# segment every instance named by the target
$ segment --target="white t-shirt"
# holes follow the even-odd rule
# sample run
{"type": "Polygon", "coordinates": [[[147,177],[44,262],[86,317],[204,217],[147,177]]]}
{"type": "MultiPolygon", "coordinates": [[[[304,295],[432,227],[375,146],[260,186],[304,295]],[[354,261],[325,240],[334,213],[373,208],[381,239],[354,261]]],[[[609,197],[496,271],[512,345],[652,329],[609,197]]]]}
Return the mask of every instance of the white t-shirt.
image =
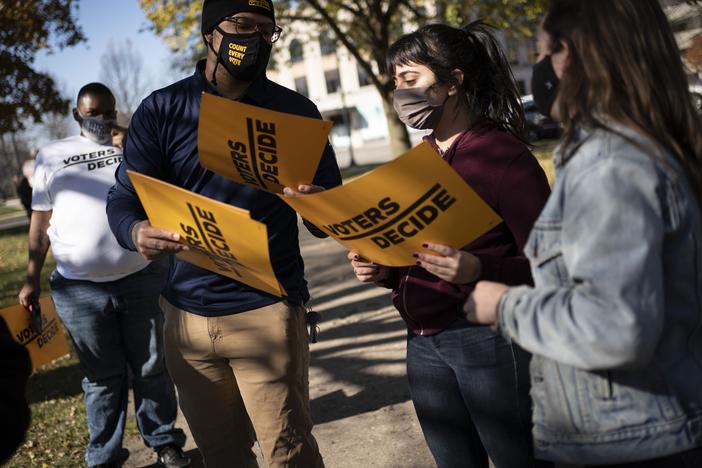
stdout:
{"type": "Polygon", "coordinates": [[[115,170],[122,159],[122,151],[116,147],[97,144],[82,136],[74,136],[53,143],[41,149],[37,157],[33,184],[32,209],[38,211],[53,211],[48,232],[58,271],[65,278],[98,282],[113,281],[143,269],[150,263],[139,254],[125,249],[118,244],[109,227],[106,212],[106,200],[108,192],[115,181],[115,170]]]}

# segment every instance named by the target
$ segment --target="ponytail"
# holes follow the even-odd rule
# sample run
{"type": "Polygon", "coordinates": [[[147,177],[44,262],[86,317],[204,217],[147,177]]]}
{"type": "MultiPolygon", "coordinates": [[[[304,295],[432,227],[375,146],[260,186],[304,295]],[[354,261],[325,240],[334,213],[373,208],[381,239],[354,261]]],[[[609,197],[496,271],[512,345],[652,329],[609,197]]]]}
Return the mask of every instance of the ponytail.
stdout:
{"type": "Polygon", "coordinates": [[[480,113],[483,117],[495,121],[505,130],[511,133],[520,140],[525,141],[525,119],[519,91],[509,63],[500,45],[492,33],[493,28],[479,20],[471,23],[461,28],[468,40],[475,50],[470,66],[466,65],[464,83],[464,88],[468,102],[469,108],[480,113]],[[478,73],[471,72],[479,69],[478,73]]]}

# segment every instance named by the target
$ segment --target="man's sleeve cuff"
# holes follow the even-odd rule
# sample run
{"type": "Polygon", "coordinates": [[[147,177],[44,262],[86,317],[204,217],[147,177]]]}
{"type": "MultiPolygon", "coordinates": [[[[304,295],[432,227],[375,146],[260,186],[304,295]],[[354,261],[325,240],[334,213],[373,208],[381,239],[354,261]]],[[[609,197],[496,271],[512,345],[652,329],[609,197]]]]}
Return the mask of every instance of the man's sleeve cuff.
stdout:
{"type": "Polygon", "coordinates": [[[142,219],[134,219],[127,225],[129,226],[125,237],[126,241],[126,247],[130,250],[135,251],[139,251],[133,241],[132,233],[134,226],[144,220],[142,219]]]}

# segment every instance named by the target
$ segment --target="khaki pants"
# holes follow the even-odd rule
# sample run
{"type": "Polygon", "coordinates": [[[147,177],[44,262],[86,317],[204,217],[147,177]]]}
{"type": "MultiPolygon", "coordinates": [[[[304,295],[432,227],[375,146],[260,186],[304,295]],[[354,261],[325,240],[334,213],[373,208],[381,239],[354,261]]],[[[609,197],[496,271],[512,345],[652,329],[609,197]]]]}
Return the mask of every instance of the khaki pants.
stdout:
{"type": "Polygon", "coordinates": [[[319,468],[324,465],[316,442],[311,432],[312,424],[310,415],[308,374],[309,356],[304,308],[281,302],[255,310],[219,317],[205,317],[180,310],[161,297],[161,306],[165,315],[165,350],[167,366],[178,391],[180,405],[208,468],[257,467],[256,458],[251,449],[255,440],[259,441],[265,459],[269,467],[319,468]]]}

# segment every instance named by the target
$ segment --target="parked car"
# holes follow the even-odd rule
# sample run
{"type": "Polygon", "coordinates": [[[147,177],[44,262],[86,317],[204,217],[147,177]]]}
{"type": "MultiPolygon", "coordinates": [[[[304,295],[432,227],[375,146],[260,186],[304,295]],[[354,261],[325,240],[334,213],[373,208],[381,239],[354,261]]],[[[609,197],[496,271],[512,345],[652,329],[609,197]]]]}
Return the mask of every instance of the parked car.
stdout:
{"type": "Polygon", "coordinates": [[[542,115],[537,109],[532,95],[526,95],[521,97],[521,101],[525,114],[527,139],[529,142],[545,138],[556,138],[560,136],[561,130],[560,125],[549,117],[542,115]]]}

